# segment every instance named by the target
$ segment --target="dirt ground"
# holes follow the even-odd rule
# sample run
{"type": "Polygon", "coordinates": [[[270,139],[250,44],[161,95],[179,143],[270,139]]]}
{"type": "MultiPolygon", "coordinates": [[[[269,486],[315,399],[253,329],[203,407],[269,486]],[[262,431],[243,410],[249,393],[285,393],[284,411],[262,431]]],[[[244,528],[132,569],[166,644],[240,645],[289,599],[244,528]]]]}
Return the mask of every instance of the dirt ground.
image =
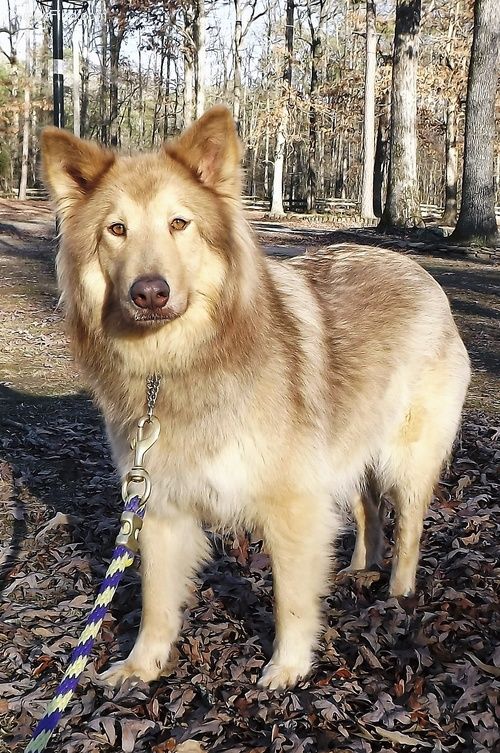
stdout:
{"type": "MultiPolygon", "coordinates": [[[[0,298],[2,314],[0,325],[0,338],[5,345],[4,356],[0,365],[0,382],[6,387],[12,386],[18,391],[36,395],[56,395],[79,392],[81,386],[69,357],[61,326],[60,312],[56,309],[57,297],[54,270],[55,243],[53,218],[50,208],[42,202],[0,201],[0,298]]],[[[467,405],[497,416],[500,412],[499,382],[500,374],[500,344],[498,335],[500,320],[500,257],[498,264],[483,260],[431,255],[425,252],[425,243],[418,243],[408,250],[442,285],[450,298],[454,314],[472,359],[474,374],[467,405]]],[[[380,237],[372,230],[351,231],[297,224],[283,226],[257,215],[249,215],[259,240],[272,254],[284,256],[347,240],[373,244],[381,240],[383,245],[407,252],[408,244],[403,240],[380,237]]]]}
{"type": "MultiPolygon", "coordinates": [[[[444,286],[472,360],[474,375],[467,402],[461,443],[426,523],[417,597],[401,602],[387,598],[387,570],[355,579],[338,578],[325,605],[327,616],[317,671],[294,691],[282,694],[260,691],[253,685],[272,644],[270,570],[259,541],[214,539],[215,561],[203,574],[188,610],[172,673],[161,682],[113,691],[101,685],[94,673],[113,656],[122,656],[136,633],[140,611],[140,587],[135,571],[126,577],[93,656],[95,666],[85,673],[76,701],[50,751],[172,751],[181,740],[197,739],[210,751],[359,751],[363,753],[430,750],[487,753],[498,743],[498,687],[500,652],[495,645],[495,615],[498,604],[498,488],[500,417],[500,268],[494,261],[430,253],[426,242],[376,236],[375,231],[289,223],[285,226],[256,215],[251,217],[257,235],[270,254],[289,255],[343,240],[389,245],[416,258],[444,286]]],[[[54,272],[54,219],[44,202],[0,201],[0,540],[0,645],[0,752],[22,750],[35,720],[40,717],[65,664],[68,648],[74,645],[111,551],[119,514],[118,483],[110,463],[101,424],[69,356],[57,302],[54,272]]],[[[352,527],[339,541],[339,567],[347,564],[353,544],[352,527]]]]}

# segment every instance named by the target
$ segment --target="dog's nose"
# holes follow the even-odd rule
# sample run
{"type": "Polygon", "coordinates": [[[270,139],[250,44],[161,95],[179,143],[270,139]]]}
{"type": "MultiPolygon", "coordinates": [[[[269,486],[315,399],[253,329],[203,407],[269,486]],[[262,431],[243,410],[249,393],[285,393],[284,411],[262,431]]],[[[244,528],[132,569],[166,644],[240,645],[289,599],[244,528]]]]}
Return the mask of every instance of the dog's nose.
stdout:
{"type": "Polygon", "coordinates": [[[162,278],[158,277],[143,277],[136,280],[132,285],[130,289],[130,295],[132,300],[136,306],[142,309],[152,309],[150,310],[161,309],[167,302],[169,297],[170,291],[168,283],[162,278]]]}

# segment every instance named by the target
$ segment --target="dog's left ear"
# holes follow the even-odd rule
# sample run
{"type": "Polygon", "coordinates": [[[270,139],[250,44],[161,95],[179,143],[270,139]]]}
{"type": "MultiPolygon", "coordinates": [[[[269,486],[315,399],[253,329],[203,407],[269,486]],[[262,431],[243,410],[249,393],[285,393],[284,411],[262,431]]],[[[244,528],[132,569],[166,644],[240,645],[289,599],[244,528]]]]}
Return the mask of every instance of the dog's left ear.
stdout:
{"type": "Polygon", "coordinates": [[[226,107],[219,105],[210,109],[178,138],[165,144],[164,149],[166,154],[185,165],[196,174],[200,181],[223,195],[239,198],[241,191],[241,161],[243,150],[231,113],[226,107]]]}

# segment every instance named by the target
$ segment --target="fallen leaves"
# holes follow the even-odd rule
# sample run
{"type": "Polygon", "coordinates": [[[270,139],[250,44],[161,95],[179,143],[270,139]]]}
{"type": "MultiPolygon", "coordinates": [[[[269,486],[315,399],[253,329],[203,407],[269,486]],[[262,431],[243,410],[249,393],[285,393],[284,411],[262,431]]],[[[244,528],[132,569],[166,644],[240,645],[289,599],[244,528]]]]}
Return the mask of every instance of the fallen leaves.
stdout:
{"type": "MultiPolygon", "coordinates": [[[[57,734],[54,750],[63,753],[168,753],[263,753],[337,751],[344,753],[388,753],[420,751],[483,753],[492,749],[498,734],[497,704],[500,650],[495,650],[494,623],[498,569],[497,467],[500,455],[487,420],[475,415],[465,422],[462,445],[458,449],[439,501],[432,505],[426,520],[417,596],[399,601],[387,598],[388,562],[376,577],[338,577],[325,601],[325,628],[314,673],[290,692],[274,693],[255,686],[273,644],[272,583],[268,560],[259,541],[233,537],[224,544],[214,536],[215,561],[205,569],[184,617],[182,636],[173,652],[171,672],[150,687],[140,683],[112,690],[97,679],[92,665],[86,673],[70,710],[57,734]]],[[[75,645],[110,555],[120,512],[116,479],[95,414],[81,397],[47,414],[4,426],[0,494],[5,504],[0,524],[8,549],[0,627],[0,709],[5,750],[20,753],[63,672],[71,647],[75,645]],[[64,458],[65,477],[52,481],[64,458]]],[[[136,570],[127,573],[93,652],[97,670],[126,653],[133,644],[140,618],[140,583],[136,570]]],[[[341,537],[338,548],[339,568],[348,563],[354,541],[350,530],[341,537]]]]}

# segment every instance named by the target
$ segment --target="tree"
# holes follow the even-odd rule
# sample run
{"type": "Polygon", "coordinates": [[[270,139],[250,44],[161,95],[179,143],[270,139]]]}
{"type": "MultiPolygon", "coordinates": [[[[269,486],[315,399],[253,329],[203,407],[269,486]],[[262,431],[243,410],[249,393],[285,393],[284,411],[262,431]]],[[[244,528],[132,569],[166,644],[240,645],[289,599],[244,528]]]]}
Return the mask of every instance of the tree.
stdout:
{"type": "Polygon", "coordinates": [[[22,149],[21,151],[21,171],[18,192],[18,197],[21,201],[26,199],[26,194],[28,178],[29,156],[30,129],[31,113],[31,51],[31,30],[27,30],[26,36],[25,73],[24,96],[23,121],[22,149]]]}
{"type": "Polygon", "coordinates": [[[378,120],[376,144],[374,158],[373,185],[373,209],[376,217],[381,217],[383,210],[383,190],[387,175],[387,156],[389,136],[389,93],[386,91],[381,102],[378,120]]]}
{"type": "Polygon", "coordinates": [[[453,241],[468,242],[477,242],[493,246],[498,240],[498,230],[495,213],[494,168],[495,121],[495,101],[498,77],[500,34],[500,14],[497,0],[476,0],[474,7],[474,29],[468,78],[467,93],[464,148],[464,160],[461,208],[456,228],[451,237],[453,241]]]}
{"type": "Polygon", "coordinates": [[[181,30],[181,36],[183,37],[184,79],[183,119],[185,127],[196,117],[202,114],[205,108],[205,54],[206,50],[205,43],[206,17],[204,0],[187,0],[182,8],[183,26],[181,30]]]}
{"type": "Polygon", "coordinates": [[[241,75],[242,67],[242,59],[245,41],[251,26],[255,21],[265,15],[266,9],[257,14],[257,0],[250,0],[243,6],[240,0],[233,0],[235,14],[234,41],[234,53],[233,66],[234,70],[233,79],[233,115],[237,124],[239,125],[240,117],[242,86],[242,79],[241,75]],[[244,10],[249,11],[249,15],[245,23],[243,16],[244,10]]]}
{"type": "Polygon", "coordinates": [[[394,42],[392,83],[391,92],[391,122],[390,155],[386,203],[380,224],[381,229],[417,227],[421,222],[417,172],[416,93],[418,50],[421,13],[421,0],[397,0],[394,42]]]}
{"type": "Polygon", "coordinates": [[[73,131],[79,138],[81,134],[81,88],[80,65],[80,30],[79,23],[76,22],[73,29],[72,36],[72,60],[73,66],[72,70],[73,76],[72,84],[73,104],[73,131]]]}
{"type": "Polygon", "coordinates": [[[124,38],[128,28],[128,23],[127,12],[122,5],[116,5],[111,0],[107,0],[107,23],[109,54],[109,138],[111,146],[117,146],[119,142],[119,66],[121,49],[124,38]]]}
{"type": "Polygon", "coordinates": [[[195,79],[195,102],[196,100],[195,110],[197,119],[205,112],[205,77],[206,55],[206,44],[205,40],[206,32],[206,19],[205,0],[197,0],[196,5],[196,13],[194,29],[194,40],[196,52],[195,79]]]}
{"type": "Polygon", "coordinates": [[[289,112],[289,104],[291,95],[294,24],[295,0],[286,0],[286,27],[285,31],[286,53],[283,76],[281,114],[278,126],[276,142],[272,191],[271,214],[275,216],[284,215],[283,198],[283,174],[289,112]]]}
{"type": "Polygon", "coordinates": [[[309,139],[307,173],[306,208],[308,212],[315,211],[316,207],[317,181],[318,120],[318,105],[317,96],[319,71],[322,53],[322,40],[326,18],[328,4],[327,0],[308,0],[307,7],[307,15],[310,34],[310,47],[311,67],[309,93],[309,139]],[[313,10],[317,12],[317,19],[315,23],[313,10]]]}
{"type": "Polygon", "coordinates": [[[454,58],[454,52],[456,29],[460,12],[460,1],[456,0],[454,13],[450,14],[444,60],[445,66],[449,73],[446,87],[447,97],[445,119],[445,205],[442,220],[443,225],[455,225],[457,216],[458,170],[457,124],[459,105],[455,75],[457,70],[456,62],[454,58]]]}
{"type": "Polygon", "coordinates": [[[361,201],[361,217],[370,220],[375,218],[373,189],[374,179],[375,151],[375,136],[374,132],[375,120],[375,89],[376,67],[376,48],[377,44],[376,29],[376,6],[374,0],[366,0],[366,43],[364,110],[363,146],[363,167],[361,201]]]}

